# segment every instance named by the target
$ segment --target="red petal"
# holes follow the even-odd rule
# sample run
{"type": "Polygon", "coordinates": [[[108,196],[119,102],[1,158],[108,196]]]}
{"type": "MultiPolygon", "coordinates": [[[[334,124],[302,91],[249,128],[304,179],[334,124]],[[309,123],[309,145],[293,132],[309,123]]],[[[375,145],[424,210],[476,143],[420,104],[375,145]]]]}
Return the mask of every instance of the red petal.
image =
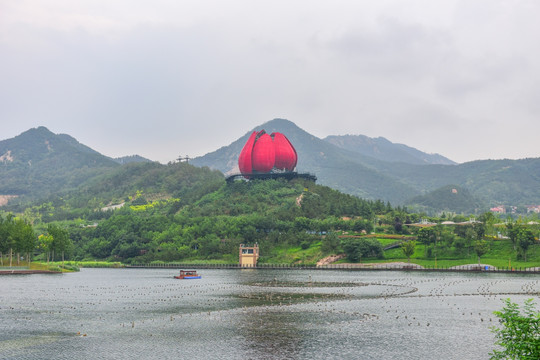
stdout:
{"type": "Polygon", "coordinates": [[[260,172],[265,173],[269,172],[274,166],[275,158],[275,151],[273,141],[269,134],[263,133],[258,139],[255,143],[252,154],[252,166],[253,170],[260,172]]]}
{"type": "Polygon", "coordinates": [[[283,134],[277,132],[272,134],[275,150],[275,167],[282,170],[292,171],[295,167],[297,162],[297,155],[296,151],[290,142],[283,134]]]}
{"type": "Polygon", "coordinates": [[[247,174],[252,173],[252,152],[257,132],[254,131],[249,138],[243,148],[239,156],[238,163],[241,174],[247,174]]]}

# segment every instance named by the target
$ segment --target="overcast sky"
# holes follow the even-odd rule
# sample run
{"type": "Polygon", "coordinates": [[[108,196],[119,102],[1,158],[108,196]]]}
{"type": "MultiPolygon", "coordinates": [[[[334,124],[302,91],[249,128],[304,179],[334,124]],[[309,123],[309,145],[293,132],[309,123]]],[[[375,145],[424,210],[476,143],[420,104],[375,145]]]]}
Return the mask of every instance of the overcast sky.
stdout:
{"type": "Polygon", "coordinates": [[[331,1],[185,0],[0,0],[0,139],[11,138],[32,127],[45,126],[55,133],[66,133],[103,154],[113,157],[136,154],[165,163],[181,155],[199,156],[232,142],[254,127],[277,117],[289,119],[305,130],[317,136],[353,134],[382,137],[461,162],[482,159],[540,157],[540,1],[534,0],[415,0],[331,1]]]}

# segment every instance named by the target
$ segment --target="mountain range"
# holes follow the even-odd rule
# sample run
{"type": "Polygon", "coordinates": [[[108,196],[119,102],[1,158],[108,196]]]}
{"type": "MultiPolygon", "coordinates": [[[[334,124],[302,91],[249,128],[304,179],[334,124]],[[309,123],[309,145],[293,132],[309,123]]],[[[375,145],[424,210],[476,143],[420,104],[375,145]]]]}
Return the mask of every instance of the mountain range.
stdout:
{"type": "Polygon", "coordinates": [[[395,144],[383,138],[370,138],[360,135],[328,136],[323,140],[297,127],[293,122],[283,119],[274,119],[251,130],[231,144],[193,160],[193,164],[217,169],[227,174],[238,172],[236,165],[239,154],[249,135],[253,131],[264,129],[269,133],[277,131],[286,135],[298,151],[298,171],[315,173],[320,183],[347,193],[370,199],[382,199],[396,205],[419,206],[425,211],[461,211],[472,212],[484,210],[491,206],[500,204],[513,205],[540,204],[540,158],[514,160],[482,160],[458,164],[449,159],[437,154],[428,154],[402,144],[395,144]],[[426,198],[433,199],[435,195],[445,191],[449,185],[451,189],[459,188],[470,193],[472,200],[457,207],[451,197],[438,203],[431,200],[426,202],[426,198]]]}
{"type": "Polygon", "coordinates": [[[455,165],[455,162],[439,154],[429,154],[403,144],[392,143],[384,137],[372,138],[362,135],[332,135],[322,139],[341,148],[380,160],[388,162],[399,162],[420,165],[432,164],[451,165],[455,165]]]}
{"type": "Polygon", "coordinates": [[[25,196],[33,198],[44,196],[57,192],[76,188],[89,179],[109,171],[120,165],[112,159],[102,155],[96,151],[80,143],[71,136],[64,134],[54,134],[44,127],[30,129],[11,139],[0,141],[0,195],[7,195],[25,196]]]}
{"type": "MultiPolygon", "coordinates": [[[[416,149],[402,144],[395,144],[383,138],[371,138],[361,135],[329,136],[323,139],[313,136],[286,119],[274,119],[254,128],[229,145],[190,161],[191,165],[219,170],[227,175],[238,172],[237,160],[241,150],[252,131],[264,129],[267,133],[280,132],[286,135],[294,146],[298,154],[297,171],[315,174],[319,183],[347,193],[370,199],[379,199],[390,202],[394,205],[405,205],[425,211],[442,211],[471,212],[482,211],[493,205],[525,205],[540,204],[540,158],[516,160],[484,160],[458,164],[439,154],[427,154],[416,149]]],[[[27,131],[11,139],[0,141],[0,197],[37,199],[64,193],[92,182],[92,189],[99,189],[98,183],[111,174],[130,174],[134,172],[117,170],[136,162],[148,163],[152,161],[136,155],[115,159],[103,155],[65,134],[54,134],[43,126],[27,131]]],[[[153,172],[165,172],[168,165],[155,164],[151,167],[153,172]]],[[[140,166],[138,172],[150,167],[140,166]]]]}
{"type": "Polygon", "coordinates": [[[147,159],[136,155],[113,159],[103,155],[87,146],[80,143],[72,137],[66,134],[55,134],[44,127],[30,129],[11,139],[0,141],[0,196],[12,198],[21,196],[31,199],[44,198],[52,194],[61,193],[75,189],[95,178],[109,173],[123,164],[135,162],[151,162],[147,159]]]}

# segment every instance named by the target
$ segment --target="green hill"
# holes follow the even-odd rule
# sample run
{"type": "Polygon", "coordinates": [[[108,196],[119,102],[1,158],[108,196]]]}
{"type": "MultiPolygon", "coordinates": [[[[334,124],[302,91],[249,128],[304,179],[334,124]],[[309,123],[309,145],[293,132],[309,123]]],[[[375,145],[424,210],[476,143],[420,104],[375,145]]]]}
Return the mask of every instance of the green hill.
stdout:
{"type": "Polygon", "coordinates": [[[398,179],[422,193],[426,193],[447,185],[452,184],[466,188],[486,206],[502,205],[525,205],[540,204],[540,162],[540,158],[530,158],[532,159],[509,160],[480,160],[452,166],[438,165],[431,165],[421,166],[398,163],[392,164],[380,162],[379,170],[388,176],[398,179]]]}
{"type": "Polygon", "coordinates": [[[115,158],[113,160],[118,163],[121,164],[126,164],[136,162],[151,162],[153,161],[138,155],[129,155],[131,156],[126,156],[115,158]]]}
{"type": "MultiPolygon", "coordinates": [[[[326,255],[356,248],[368,251],[363,256],[382,255],[382,244],[424,231],[404,226],[419,221],[421,215],[408,213],[377,198],[394,200],[397,204],[413,197],[413,205],[423,211],[473,212],[482,207],[484,199],[537,202],[540,159],[481,161],[458,165],[418,165],[385,162],[340,148],[309,134],[287,120],[275,120],[262,125],[268,132],[279,131],[287,135],[299,153],[299,172],[314,172],[322,185],[305,180],[234,181],[228,184],[221,172],[202,165],[214,163],[221,166],[234,164],[247,135],[228,146],[192,162],[198,165],[183,163],[134,162],[121,165],[83,145],[67,135],[55,135],[44,128],[32,129],[15,138],[0,142],[0,188],[4,194],[17,194],[24,200],[5,207],[33,225],[37,234],[46,232],[48,223],[60,224],[67,229],[74,244],[70,256],[77,259],[104,259],[134,262],[202,260],[236,263],[239,243],[258,243],[264,255],[260,262],[313,263],[326,255]],[[373,231],[392,237],[382,241],[357,237],[373,231]],[[340,241],[337,234],[343,235],[346,241],[340,241]]],[[[434,250],[439,260],[466,257],[469,262],[473,235],[482,239],[485,225],[478,225],[476,229],[459,226],[452,228],[436,227],[444,244],[432,243],[428,235],[423,237],[424,261],[431,261],[434,250]]],[[[501,259],[523,256],[506,249],[501,259]]],[[[489,226],[490,241],[498,229],[489,226]]],[[[394,252],[391,256],[398,259],[401,255],[394,252]]]]}
{"type": "MultiPolygon", "coordinates": [[[[371,143],[362,145],[365,139],[350,136],[332,137],[322,140],[297,127],[294,123],[283,119],[275,119],[257,127],[253,130],[264,129],[268,132],[278,131],[284,133],[291,141],[298,153],[298,171],[312,172],[317,176],[319,183],[347,193],[370,199],[382,199],[396,205],[406,205],[411,198],[426,194],[451,184],[467,189],[474,198],[478,199],[481,212],[495,205],[525,205],[540,204],[540,162],[540,158],[516,160],[482,160],[454,165],[444,165],[432,163],[452,163],[447,158],[437,156],[427,159],[428,154],[423,153],[404,145],[395,144],[379,139],[370,139],[371,143]],[[375,148],[380,152],[380,156],[375,156],[375,148]]],[[[237,165],[238,156],[251,131],[230,145],[193,160],[193,164],[214,168],[226,173],[238,172],[237,165]]],[[[454,209],[438,208],[435,201],[433,210],[443,210],[460,211],[461,206],[454,209]]]]}
{"type": "MultiPolygon", "coordinates": [[[[392,210],[380,201],[373,202],[360,199],[305,180],[265,180],[225,182],[221,174],[182,163],[153,169],[160,185],[152,190],[148,187],[126,200],[125,205],[115,210],[80,212],[69,199],[57,204],[52,204],[45,212],[54,216],[48,218],[38,206],[34,209],[41,214],[35,223],[72,218],[70,232],[76,243],[73,255],[81,260],[86,257],[99,258],[113,258],[129,262],[161,260],[169,261],[193,258],[235,261],[240,243],[258,243],[267,257],[273,256],[283,248],[303,246],[307,248],[321,240],[321,233],[336,229],[372,230],[374,216],[392,210]],[[173,192],[176,197],[155,196],[168,187],[167,180],[170,176],[187,181],[173,192]],[[83,227],[79,226],[81,218],[90,221],[95,221],[97,226],[83,227]],[[354,220],[341,220],[345,216],[354,220]],[[77,218],[68,215],[77,214],[77,218]]],[[[119,192],[126,193],[144,185],[146,177],[132,176],[133,180],[119,192]]],[[[107,182],[99,182],[104,187],[117,185],[115,176],[107,182]]],[[[129,171],[134,172],[140,167],[131,166],[129,171]]],[[[74,199],[82,199],[79,193],[74,199]]]]}
{"type": "Polygon", "coordinates": [[[119,165],[109,158],[81,144],[71,137],[63,134],[59,135],[54,134],[44,127],[38,127],[27,131],[11,139],[0,141],[0,195],[15,195],[27,198],[37,198],[46,196],[50,194],[75,188],[89,179],[112,170],[119,165]]]}
{"type": "Polygon", "coordinates": [[[318,183],[355,195],[372,200],[379,199],[399,203],[420,193],[410,186],[402,183],[374,169],[370,158],[356,153],[345,150],[312,135],[301,129],[290,121],[282,119],[275,119],[257,127],[229,145],[191,161],[192,164],[199,166],[207,166],[221,171],[227,174],[238,173],[237,161],[241,150],[252,131],[264,129],[267,133],[278,132],[284,133],[294,146],[298,154],[298,160],[297,171],[313,173],[317,176],[318,183]]]}
{"type": "MultiPolygon", "coordinates": [[[[298,172],[315,173],[320,184],[366,199],[388,201],[395,205],[406,205],[413,197],[425,195],[451,184],[468,190],[473,198],[478,199],[480,212],[496,205],[540,205],[540,158],[516,160],[482,160],[455,165],[425,164],[420,166],[414,162],[445,162],[450,160],[439,156],[431,157],[405,145],[393,144],[384,139],[365,139],[359,136],[331,137],[338,146],[310,134],[288,120],[275,119],[258,126],[254,130],[265,129],[268,133],[278,131],[284,133],[291,141],[298,153],[298,172]],[[381,159],[399,160],[408,162],[385,161],[381,159]],[[380,153],[379,159],[373,153],[380,153]]],[[[126,170],[127,174],[118,175],[117,169],[123,166],[117,162],[127,163],[152,164],[136,168],[142,178],[148,172],[149,185],[156,169],[166,169],[159,164],[137,156],[126,157],[115,160],[100,154],[66,134],[56,135],[42,126],[25,132],[14,138],[0,141],[0,204],[14,204],[63,195],[80,187],[99,186],[92,180],[125,176],[130,176],[131,167],[126,170]]],[[[191,161],[194,165],[218,170],[226,174],[237,173],[238,156],[251,131],[231,144],[191,161]]],[[[460,212],[464,207],[448,208],[452,203],[444,204],[432,200],[429,209],[460,212]]],[[[94,190],[97,204],[109,196],[111,202],[112,187],[94,190]]],[[[166,197],[172,195],[165,190],[166,197]]],[[[116,182],[122,186],[121,180],[116,182]]]]}
{"type": "Polygon", "coordinates": [[[424,195],[417,196],[408,201],[407,202],[407,207],[413,211],[417,212],[436,213],[442,211],[470,214],[475,213],[479,213],[485,206],[466,189],[456,185],[448,185],[430,192],[424,195]]]}
{"type": "MultiPolygon", "coordinates": [[[[420,214],[406,213],[381,202],[364,200],[303,179],[287,180],[281,179],[225,182],[221,173],[181,163],[172,165],[134,164],[123,168],[118,173],[88,188],[89,193],[113,186],[111,196],[117,197],[135,191],[135,195],[124,198],[124,205],[114,210],[84,209],[92,202],[80,201],[79,205],[71,200],[85,199],[83,194],[69,194],[64,198],[28,209],[24,215],[27,219],[33,214],[41,215],[32,219],[38,231],[46,231],[48,223],[53,222],[67,228],[74,245],[69,254],[70,259],[80,260],[103,259],[127,263],[174,262],[189,262],[238,263],[238,245],[258,243],[261,251],[260,263],[314,264],[328,255],[346,253],[349,261],[406,261],[400,248],[383,251],[383,247],[408,239],[417,238],[418,242],[413,260],[424,265],[472,264],[478,261],[474,252],[475,238],[489,239],[489,250],[482,260],[500,266],[511,258],[514,265],[537,266],[539,257],[538,246],[532,242],[525,262],[522,252],[514,249],[510,240],[496,239],[494,234],[502,230],[493,226],[495,219],[487,215],[480,216],[479,220],[490,220],[483,224],[477,223],[421,228],[403,225],[419,222],[420,214]],[[179,197],[163,196],[171,181],[186,180],[172,191],[179,197]],[[145,177],[144,172],[150,172],[153,176],[145,177]],[[144,166],[154,166],[142,172],[144,166]]],[[[457,194],[448,189],[432,194],[436,201],[446,201],[451,206],[461,206],[465,200],[452,203],[452,196],[468,197],[466,190],[457,188],[457,194]]],[[[451,217],[444,220],[463,221],[463,216],[451,217]]],[[[530,227],[533,235],[538,235],[538,228],[530,227]]]]}
{"type": "Polygon", "coordinates": [[[322,139],[341,148],[380,160],[388,162],[399,162],[418,165],[436,164],[449,165],[455,165],[456,163],[441,155],[437,154],[428,154],[403,144],[396,144],[391,142],[383,137],[372,138],[362,135],[333,135],[322,139]]]}
{"type": "Polygon", "coordinates": [[[173,163],[165,165],[154,162],[135,162],[114,168],[105,174],[95,177],[76,188],[28,203],[9,205],[5,209],[22,212],[26,210],[27,217],[32,217],[33,222],[45,222],[76,219],[96,219],[105,216],[101,210],[118,208],[126,204],[144,205],[153,201],[175,199],[176,208],[192,203],[208,193],[214,191],[224,184],[225,180],[221,172],[204,168],[196,167],[186,163],[173,163]]]}

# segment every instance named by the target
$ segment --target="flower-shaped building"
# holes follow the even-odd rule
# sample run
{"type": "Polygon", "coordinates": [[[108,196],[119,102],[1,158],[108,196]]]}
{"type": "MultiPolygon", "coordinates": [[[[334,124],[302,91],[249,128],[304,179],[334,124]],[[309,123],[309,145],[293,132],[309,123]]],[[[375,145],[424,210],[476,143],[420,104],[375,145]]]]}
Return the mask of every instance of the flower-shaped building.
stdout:
{"type": "Polygon", "coordinates": [[[240,172],[247,177],[250,174],[277,172],[289,172],[293,171],[297,163],[297,155],[296,151],[290,142],[283,134],[276,132],[269,135],[263,130],[253,132],[244,146],[240,154],[238,162],[240,172]]]}

